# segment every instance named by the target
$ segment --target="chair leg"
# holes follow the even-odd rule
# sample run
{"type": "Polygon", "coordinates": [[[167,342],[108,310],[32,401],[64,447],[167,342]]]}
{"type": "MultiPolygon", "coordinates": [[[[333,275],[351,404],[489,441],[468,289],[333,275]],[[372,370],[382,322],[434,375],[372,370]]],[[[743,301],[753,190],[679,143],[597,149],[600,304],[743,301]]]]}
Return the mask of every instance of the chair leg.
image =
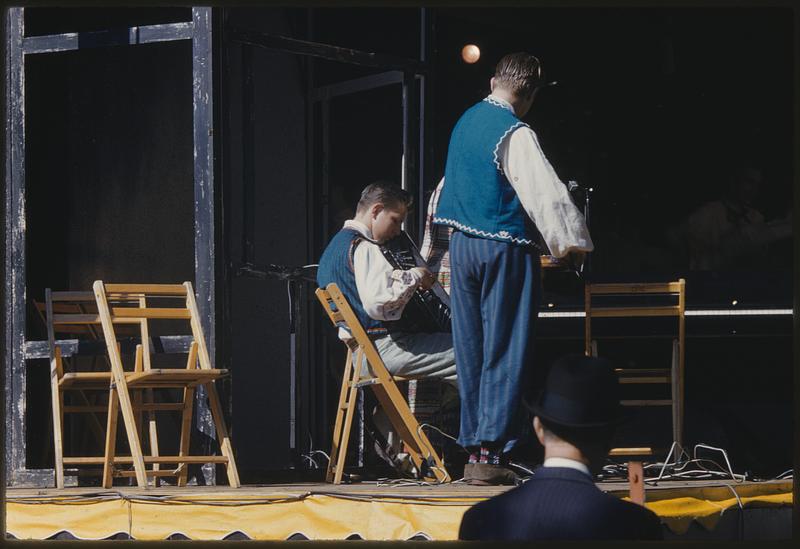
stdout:
{"type": "Polygon", "coordinates": [[[643,478],[643,462],[636,460],[628,461],[628,472],[630,496],[631,501],[640,505],[644,505],[645,501],[645,492],[643,478]]]}
{"type": "Polygon", "coordinates": [[[60,489],[64,488],[63,442],[63,419],[64,415],[63,408],[63,394],[56,381],[52,390],[52,421],[54,437],[54,461],[56,488],[60,489]]]}
{"type": "Polygon", "coordinates": [[[144,488],[148,487],[146,468],[141,447],[141,441],[133,413],[130,395],[127,391],[127,387],[120,389],[120,384],[118,380],[114,391],[118,398],[117,403],[122,416],[132,457],[136,480],[139,487],[144,488]]]}
{"type": "Polygon", "coordinates": [[[142,411],[143,397],[141,390],[136,390],[133,395],[133,404],[135,411],[135,421],[136,429],[138,433],[142,433],[143,417],[144,412],[142,411]]]}
{"type": "Polygon", "coordinates": [[[423,471],[423,462],[433,461],[432,467],[434,479],[439,482],[449,482],[451,479],[444,465],[427,436],[420,427],[418,422],[412,413],[395,382],[391,380],[387,382],[371,385],[380,403],[400,437],[405,442],[405,446],[418,471],[423,471]]]}
{"type": "MultiPolygon", "coordinates": [[[[148,411],[148,427],[150,450],[150,456],[159,456],[158,436],[157,432],[156,415],[156,411],[148,411]]],[[[155,403],[154,393],[153,389],[147,389],[145,392],[145,402],[153,404],[155,403]]],[[[156,487],[160,486],[160,477],[156,475],[153,480],[156,487]]],[[[152,466],[154,471],[160,470],[160,465],[156,463],[152,466]]]]}
{"type": "Polygon", "coordinates": [[[55,346],[54,355],[51,360],[50,380],[51,382],[51,398],[52,420],[54,447],[54,463],[56,482],[56,488],[64,488],[63,447],[63,393],[59,385],[59,381],[60,375],[63,371],[60,347],[55,346]]]}
{"type": "Polygon", "coordinates": [[[351,430],[356,408],[355,402],[358,397],[358,389],[355,383],[351,383],[351,387],[349,388],[343,427],[337,456],[335,473],[333,481],[334,484],[341,484],[342,480],[351,430]]]}
{"type": "Polygon", "coordinates": [[[349,375],[345,377],[343,383],[348,384],[343,389],[346,395],[346,399],[344,403],[344,418],[342,427],[338,438],[339,444],[337,450],[337,456],[335,462],[332,455],[331,460],[335,467],[333,481],[334,484],[341,484],[346,460],[347,452],[358,395],[358,389],[355,382],[360,378],[360,373],[363,360],[363,351],[360,347],[351,358],[349,375]]]}
{"type": "Polygon", "coordinates": [[[208,396],[211,414],[215,424],[216,432],[222,454],[228,458],[226,469],[230,487],[237,488],[240,486],[240,482],[230,439],[224,419],[222,408],[214,382],[213,381],[204,385],[208,396]]]}
{"type": "MultiPolygon", "coordinates": [[[[211,415],[215,425],[217,437],[219,441],[222,454],[227,458],[226,470],[230,486],[239,488],[240,484],[239,476],[234,457],[231,442],[225,422],[222,408],[214,381],[204,385],[208,398],[211,415]]],[[[186,306],[191,312],[190,322],[194,339],[197,344],[198,357],[201,368],[211,369],[211,363],[201,325],[199,310],[196,303],[191,283],[186,282],[182,285],[186,288],[186,306]]]]}
{"type": "Polygon", "coordinates": [[[682,418],[683,414],[680,390],[679,355],[679,347],[678,340],[673,340],[672,349],[671,374],[671,389],[672,411],[673,435],[673,441],[682,446],[682,418]]]}
{"type": "Polygon", "coordinates": [[[102,281],[97,280],[93,285],[99,315],[106,341],[107,354],[111,363],[114,390],[118,396],[118,405],[123,417],[123,421],[132,456],[134,470],[138,487],[147,488],[147,474],[141,448],[139,433],[136,428],[135,420],[120,353],[119,347],[116,341],[110,310],[102,281]]]}
{"type": "Polygon", "coordinates": [[[116,438],[119,410],[119,400],[117,392],[115,388],[111,388],[109,392],[109,400],[107,424],[104,456],[105,456],[103,471],[103,487],[107,489],[111,488],[113,483],[113,464],[115,456],[116,442],[116,438]]]}
{"type": "Polygon", "coordinates": [[[371,386],[384,410],[401,439],[405,442],[411,458],[420,473],[425,472],[425,464],[430,465],[433,473],[433,479],[439,482],[447,482],[451,480],[443,463],[426,435],[422,430],[393,378],[386,368],[373,344],[364,351],[371,369],[376,376],[375,382],[371,386]]]}
{"type": "Polygon", "coordinates": [[[334,481],[335,472],[337,469],[336,465],[339,454],[344,418],[347,407],[347,402],[348,390],[351,384],[352,372],[352,351],[348,349],[337,408],[336,416],[332,438],[332,444],[326,476],[326,482],[330,483],[334,481]]]}
{"type": "MultiPolygon", "coordinates": [[[[191,424],[194,398],[195,392],[194,388],[185,388],[183,392],[183,405],[179,453],[180,457],[188,455],[190,447],[191,424]]],[[[188,477],[188,463],[179,463],[180,471],[178,478],[178,487],[186,486],[188,477]]]]}

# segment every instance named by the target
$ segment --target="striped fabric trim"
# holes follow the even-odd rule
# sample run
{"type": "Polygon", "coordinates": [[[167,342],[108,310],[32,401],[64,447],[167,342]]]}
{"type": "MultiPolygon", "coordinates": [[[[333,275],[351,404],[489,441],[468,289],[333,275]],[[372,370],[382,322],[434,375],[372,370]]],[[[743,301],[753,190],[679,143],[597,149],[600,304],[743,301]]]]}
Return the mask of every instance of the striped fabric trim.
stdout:
{"type": "Polygon", "coordinates": [[[446,218],[434,217],[434,222],[436,223],[448,225],[458,229],[463,232],[486,238],[496,239],[510,241],[518,244],[529,245],[535,245],[532,240],[513,237],[511,234],[506,231],[501,231],[498,233],[491,233],[461,224],[461,223],[455,220],[446,218]]]}

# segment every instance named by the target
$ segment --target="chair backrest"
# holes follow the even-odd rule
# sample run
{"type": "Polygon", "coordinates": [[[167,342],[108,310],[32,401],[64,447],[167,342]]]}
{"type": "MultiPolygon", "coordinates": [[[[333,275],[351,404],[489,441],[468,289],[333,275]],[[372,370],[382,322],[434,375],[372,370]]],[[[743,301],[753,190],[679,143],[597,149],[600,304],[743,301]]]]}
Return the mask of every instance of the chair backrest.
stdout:
{"type": "Polygon", "coordinates": [[[34,301],[34,305],[48,333],[51,327],[56,335],[63,334],[81,336],[87,336],[92,339],[98,339],[103,335],[99,323],[72,322],[73,315],[97,314],[96,304],[92,292],[72,292],[52,291],[49,287],[46,291],[45,301],[34,301]],[[59,319],[54,323],[51,315],[59,315],[59,319]]]}
{"type": "Polygon", "coordinates": [[[343,328],[351,334],[356,341],[363,339],[369,339],[366,332],[341,291],[335,283],[331,283],[325,288],[318,288],[315,293],[317,297],[334,326],[338,328],[343,328]]]}
{"type": "MultiPolygon", "coordinates": [[[[182,284],[111,284],[98,280],[93,283],[93,292],[97,305],[99,318],[107,342],[116,340],[117,325],[139,324],[143,341],[149,341],[150,331],[148,320],[167,320],[188,322],[194,345],[190,345],[189,354],[193,355],[193,348],[196,344],[197,356],[201,369],[213,369],[206,344],[199,313],[191,283],[187,281],[182,284]],[[163,306],[165,299],[172,305],[177,301],[181,306],[160,307],[155,305],[160,301],[163,306]]],[[[149,345],[145,345],[144,360],[144,370],[150,370],[150,356],[149,345]]],[[[186,366],[193,367],[193,363],[186,366]]]]}
{"type": "MultiPolygon", "coordinates": [[[[37,305],[37,310],[42,308],[46,329],[52,370],[57,373],[59,378],[63,375],[65,363],[61,360],[64,352],[57,343],[56,335],[65,335],[77,341],[80,346],[82,341],[96,341],[102,339],[103,334],[94,294],[89,291],[54,291],[47,287],[45,291],[45,302],[37,305]]],[[[121,335],[137,335],[137,326],[129,326],[121,335]]],[[[108,364],[105,353],[94,351],[93,358],[104,356],[104,362],[108,364]]],[[[73,367],[77,369],[77,361],[73,367]]]]}
{"type": "Polygon", "coordinates": [[[347,330],[353,337],[347,344],[353,352],[359,347],[367,359],[369,365],[376,377],[382,377],[390,376],[375,346],[355,314],[344,295],[335,283],[331,283],[325,288],[318,288],[315,293],[318,299],[335,327],[347,330]]]}
{"type": "Polygon", "coordinates": [[[658,283],[600,283],[596,284],[586,283],[585,288],[585,351],[586,355],[591,355],[591,322],[593,318],[667,317],[673,316],[679,318],[679,330],[682,336],[684,329],[685,299],[685,278],[677,281],[658,283]],[[601,307],[595,307],[592,300],[596,296],[612,296],[625,303],[608,303],[601,307]],[[660,299],[659,303],[631,304],[631,300],[640,299],[644,297],[660,299]],[[664,300],[669,302],[660,302],[664,300]]]}

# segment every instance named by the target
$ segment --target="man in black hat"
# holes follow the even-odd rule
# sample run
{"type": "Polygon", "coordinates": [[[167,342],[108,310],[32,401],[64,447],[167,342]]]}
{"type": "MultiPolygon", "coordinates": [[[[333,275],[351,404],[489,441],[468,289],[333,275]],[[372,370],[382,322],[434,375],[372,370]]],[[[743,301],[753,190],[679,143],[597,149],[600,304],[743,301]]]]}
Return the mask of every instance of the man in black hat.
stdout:
{"type": "Polygon", "coordinates": [[[548,375],[544,389],[535,400],[525,402],[534,414],[533,425],[535,433],[545,449],[545,461],[525,484],[474,506],[464,514],[458,539],[467,540],[604,539],[661,539],[663,535],[658,517],[646,508],[620,499],[597,489],[592,474],[602,468],[620,413],[617,378],[609,362],[597,358],[574,355],[555,361],[548,375]]]}

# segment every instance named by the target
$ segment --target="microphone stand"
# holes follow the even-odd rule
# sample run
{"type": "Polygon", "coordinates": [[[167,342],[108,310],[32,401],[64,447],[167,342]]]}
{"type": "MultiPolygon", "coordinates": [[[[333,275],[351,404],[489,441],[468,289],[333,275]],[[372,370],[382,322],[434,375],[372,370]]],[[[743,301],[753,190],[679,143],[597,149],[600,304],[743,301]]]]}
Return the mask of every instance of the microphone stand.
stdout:
{"type": "Polygon", "coordinates": [[[297,372],[297,358],[299,350],[297,330],[301,317],[301,310],[300,299],[302,288],[302,282],[316,283],[316,278],[308,273],[313,268],[317,268],[316,264],[299,267],[293,267],[272,264],[264,265],[247,262],[236,268],[236,275],[263,280],[281,280],[287,282],[287,292],[289,303],[290,366],[290,407],[289,430],[289,444],[291,455],[291,459],[297,469],[299,467],[299,453],[297,442],[297,392],[298,379],[297,372]]]}

